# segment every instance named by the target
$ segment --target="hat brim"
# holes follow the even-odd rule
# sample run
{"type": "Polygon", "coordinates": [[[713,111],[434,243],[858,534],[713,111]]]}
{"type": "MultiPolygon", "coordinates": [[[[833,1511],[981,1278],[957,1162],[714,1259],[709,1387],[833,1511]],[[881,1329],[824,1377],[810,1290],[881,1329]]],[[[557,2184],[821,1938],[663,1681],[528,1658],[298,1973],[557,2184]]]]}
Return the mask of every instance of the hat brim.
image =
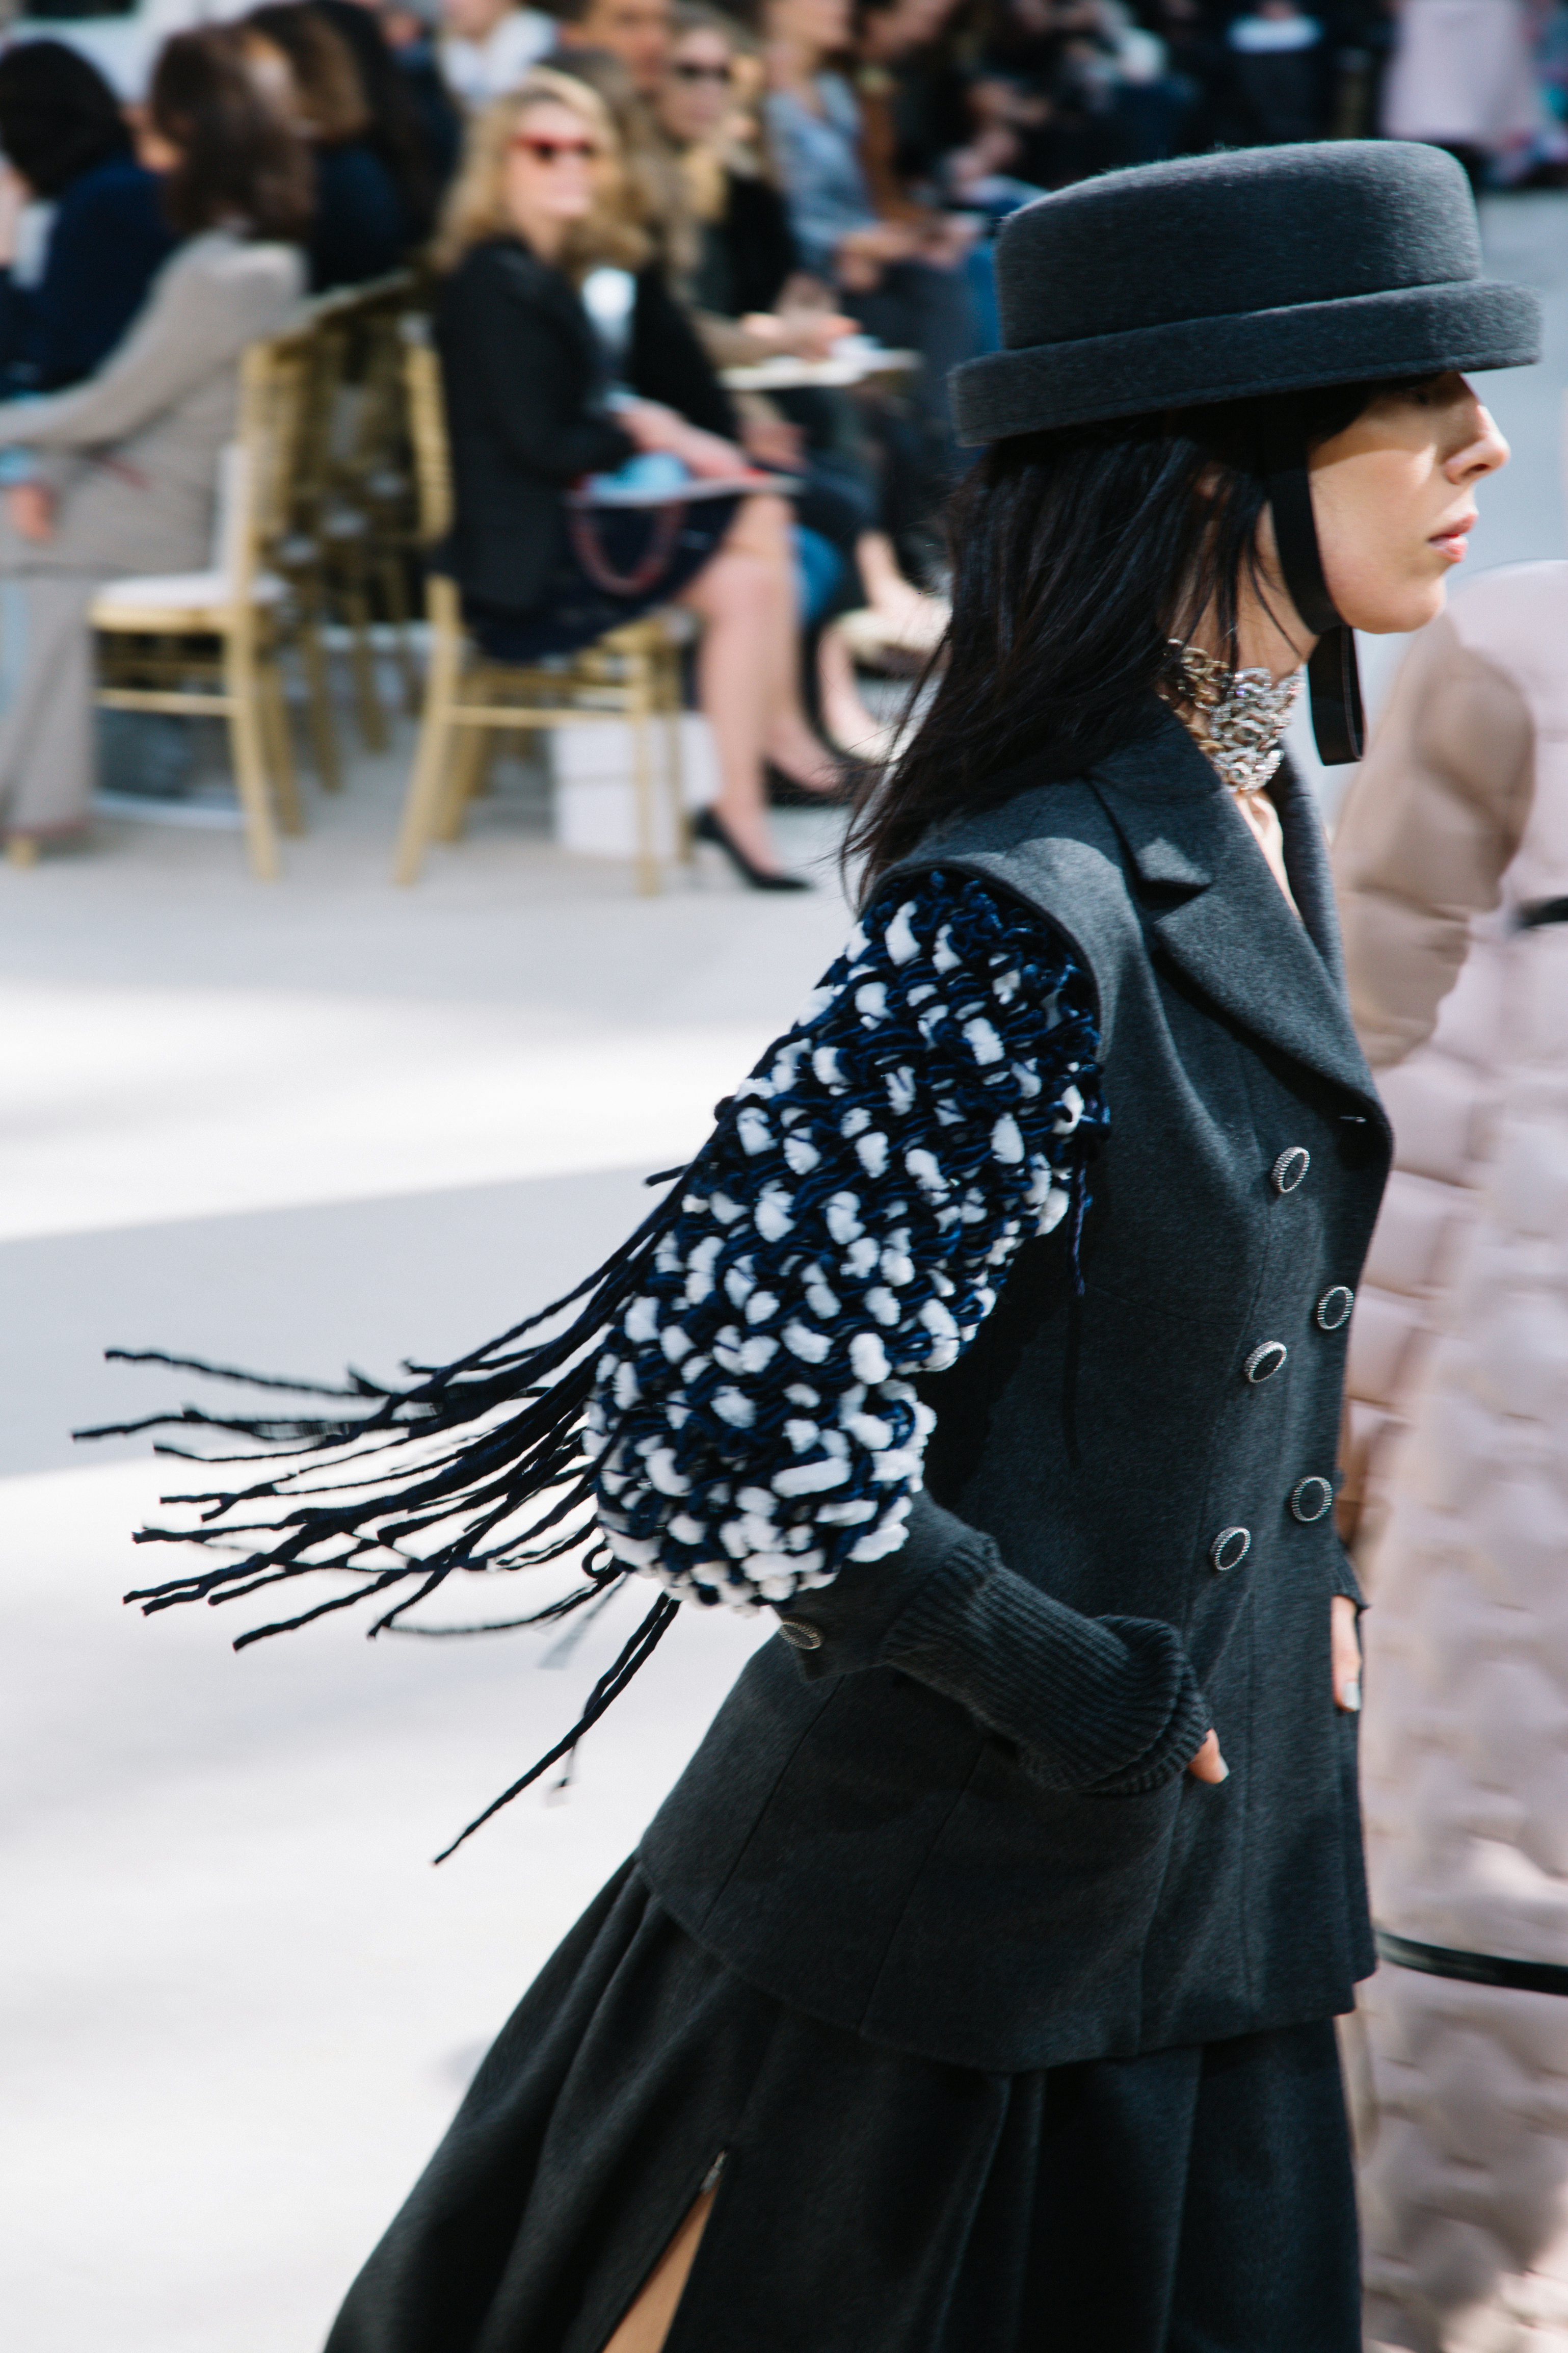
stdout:
{"type": "Polygon", "coordinates": [[[1169,322],[1100,337],[990,353],[955,368],[949,379],[958,438],[970,447],[1035,431],[1337,385],[1532,364],[1541,355],[1541,316],[1536,296],[1521,287],[1480,280],[1393,290],[1272,310],[1169,322]]]}

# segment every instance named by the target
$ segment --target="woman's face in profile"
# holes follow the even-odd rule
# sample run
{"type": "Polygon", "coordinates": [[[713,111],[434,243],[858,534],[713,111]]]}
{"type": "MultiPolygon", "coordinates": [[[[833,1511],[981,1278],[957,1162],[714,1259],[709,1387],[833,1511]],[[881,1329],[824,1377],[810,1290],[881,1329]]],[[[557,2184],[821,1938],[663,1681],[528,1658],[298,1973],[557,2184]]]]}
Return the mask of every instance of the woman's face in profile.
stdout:
{"type": "Polygon", "coordinates": [[[1468,535],[1477,518],[1475,493],[1481,480],[1507,462],[1510,448],[1465,377],[1454,372],[1414,386],[1393,387],[1372,401],[1350,427],[1314,449],[1310,459],[1312,501],[1326,584],[1339,613],[1353,627],[1378,635],[1415,630],[1442,611],[1448,575],[1467,554],[1468,535]]]}

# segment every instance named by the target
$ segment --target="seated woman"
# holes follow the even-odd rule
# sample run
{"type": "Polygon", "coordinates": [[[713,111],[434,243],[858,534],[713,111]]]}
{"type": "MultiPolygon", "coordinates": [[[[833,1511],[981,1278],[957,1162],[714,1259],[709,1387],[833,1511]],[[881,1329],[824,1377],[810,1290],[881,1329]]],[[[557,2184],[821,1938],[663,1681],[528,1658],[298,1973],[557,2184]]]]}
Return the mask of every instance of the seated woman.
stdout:
{"type": "Polygon", "coordinates": [[[365,0],[310,0],[315,13],[350,50],[368,112],[365,141],[384,165],[397,191],[410,243],[422,244],[433,230],[439,196],[456,160],[456,118],[454,112],[449,142],[434,134],[417,101],[412,79],[403,69],[390,40],[384,14],[365,0]]]}
{"type": "Polygon", "coordinates": [[[574,79],[540,68],[479,119],[436,251],[444,274],[436,313],[451,437],[456,521],[447,556],[479,643],[497,659],[527,660],[578,649],[658,605],[680,600],[705,622],[698,658],[699,700],[713,728],[721,775],[720,798],[699,824],[754,888],[804,888],[778,867],[762,791],[764,756],[807,791],[836,792],[843,776],[806,726],[796,691],[797,629],[787,501],[773,493],[689,501],[661,561],[660,523],[643,513],[583,515],[565,496],[581,477],[617,470],[637,452],[665,452],[710,480],[748,476],[728,399],[657,269],[647,266],[647,238],[616,210],[617,158],[610,116],[596,93],[574,79]],[[580,290],[590,273],[632,271],[623,350],[612,354],[591,320],[580,290]]]}
{"type": "Polygon", "coordinates": [[[315,209],[307,237],[310,289],[314,293],[364,282],[397,269],[426,225],[411,217],[387,164],[373,144],[371,113],[352,53],[340,35],[310,6],[288,0],[254,8],[243,21],[247,50],[258,77],[310,145],[315,163],[315,209]]]}
{"type": "Polygon", "coordinates": [[[0,672],[9,689],[0,705],[0,807],[13,862],[30,863],[40,840],[81,830],[88,816],[95,774],[91,647],[86,612],[98,587],[110,577],[190,571],[208,561],[219,453],[234,433],[239,358],[246,345],[285,328],[302,293],[303,262],[293,244],[310,217],[309,162],[303,148],[255,87],[233,33],[211,26],[176,36],[166,44],[155,67],[140,147],[143,164],[162,176],[167,216],[184,241],[157,277],[142,314],[104,368],[71,390],[0,404],[0,445],[9,480],[0,527],[0,672]]]}
{"type": "MultiPolygon", "coordinates": [[[[730,18],[699,0],[680,0],[673,12],[669,60],[654,104],[658,129],[681,164],[695,230],[695,254],[685,281],[709,354],[725,365],[783,356],[822,359],[856,322],[826,305],[820,283],[803,277],[785,200],[746,137],[762,69],[754,49],[730,18]]],[[[842,615],[864,606],[901,649],[929,652],[946,628],[947,607],[904,578],[888,530],[879,407],[839,389],[811,386],[742,397],[763,415],[750,417],[742,438],[753,457],[802,467],[813,493],[798,508],[799,520],[824,533],[843,553],[847,580],[823,612],[816,649],[818,697],[824,728],[831,739],[867,760],[887,755],[892,741],[861,702],[848,643],[838,624],[842,615]],[[777,444],[768,438],[767,413],[784,424],[777,444]]]]}
{"type": "Polygon", "coordinates": [[[861,117],[853,89],[833,63],[850,45],[850,0],[765,0],[763,12],[769,90],[764,107],[767,129],[784,183],[796,242],[805,266],[828,281],[866,329],[889,345],[917,349],[925,364],[914,387],[925,431],[931,492],[946,488],[960,470],[948,407],[947,379],[952,368],[983,349],[984,332],[968,272],[976,227],[972,217],[934,212],[895,218],[879,215],[860,156],[861,117]]]}
{"type": "Polygon", "coordinates": [[[25,41],[0,58],[0,392],[49,391],[78,382],[100,365],[124,334],[174,242],[160,202],[160,182],[136,161],[121,109],[108,83],[87,59],[60,41],[25,41]],[[24,285],[17,271],[19,216],[30,201],[55,206],[41,265],[24,285]]]}

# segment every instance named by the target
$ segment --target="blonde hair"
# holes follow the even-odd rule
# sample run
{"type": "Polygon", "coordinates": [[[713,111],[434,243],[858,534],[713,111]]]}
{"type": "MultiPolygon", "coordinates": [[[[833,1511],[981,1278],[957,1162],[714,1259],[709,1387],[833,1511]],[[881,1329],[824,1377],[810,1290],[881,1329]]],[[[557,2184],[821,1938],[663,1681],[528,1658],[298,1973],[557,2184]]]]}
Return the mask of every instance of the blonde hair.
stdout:
{"type": "Polygon", "coordinates": [[[507,151],[524,116],[547,103],[568,108],[593,132],[605,158],[594,207],[583,220],[572,225],[559,259],[560,266],[575,280],[603,263],[637,270],[648,259],[649,241],[630,216],[620,142],[609,111],[596,92],[567,74],[540,66],[531,70],[516,89],[492,103],[471,125],[460,170],[446,203],[434,248],[435,265],[442,270],[453,269],[474,245],[489,237],[518,233],[506,204],[504,180],[507,151]]]}

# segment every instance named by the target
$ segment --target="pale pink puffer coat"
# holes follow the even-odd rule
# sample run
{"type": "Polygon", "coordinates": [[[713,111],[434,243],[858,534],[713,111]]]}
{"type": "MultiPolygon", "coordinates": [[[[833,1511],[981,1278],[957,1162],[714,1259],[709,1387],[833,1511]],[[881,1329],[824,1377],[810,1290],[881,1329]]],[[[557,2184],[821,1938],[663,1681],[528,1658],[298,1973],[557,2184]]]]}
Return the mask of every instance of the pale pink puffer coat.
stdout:
{"type": "MultiPolygon", "coordinates": [[[[1353,1011],[1396,1129],[1397,1161],[1352,1325],[1347,1489],[1367,1593],[1363,1778],[1373,1910],[1380,1927],[1432,1947],[1568,1965],[1568,923],[1521,931],[1520,907],[1568,895],[1568,563],[1515,567],[1476,581],[1412,646],[1374,744],[1350,792],[1334,843],[1353,1011]]],[[[1363,1993],[1358,2092],[1369,2343],[1435,2353],[1568,2353],[1568,1997],[1468,1984],[1384,1964],[1363,1993]]]]}

